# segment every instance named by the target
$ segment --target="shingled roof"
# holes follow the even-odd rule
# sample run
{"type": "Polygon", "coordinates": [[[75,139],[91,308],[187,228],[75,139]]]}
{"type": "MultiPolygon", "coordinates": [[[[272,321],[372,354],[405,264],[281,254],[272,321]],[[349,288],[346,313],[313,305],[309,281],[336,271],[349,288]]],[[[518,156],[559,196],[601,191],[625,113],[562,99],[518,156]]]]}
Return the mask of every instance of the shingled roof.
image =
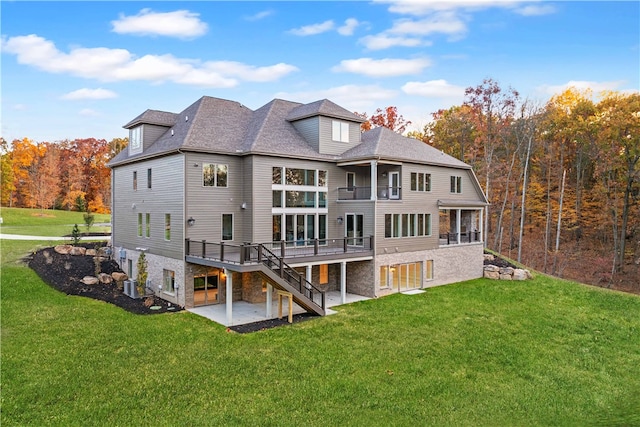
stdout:
{"type": "Polygon", "coordinates": [[[176,123],[178,114],[163,111],[147,109],[147,110],[122,127],[129,129],[141,124],[149,124],[165,126],[169,127],[176,123]]]}
{"type": "Polygon", "coordinates": [[[307,104],[301,105],[291,111],[286,118],[287,121],[294,121],[318,115],[354,121],[361,123],[366,121],[360,117],[327,99],[322,100],[317,101],[307,104]]]}
{"type": "Polygon", "coordinates": [[[272,155],[342,162],[381,158],[389,160],[406,161],[469,169],[470,166],[420,141],[402,136],[384,127],[375,128],[362,134],[362,142],[339,156],[318,153],[295,128],[291,122],[318,115],[342,119],[360,123],[365,120],[326,99],[306,104],[276,99],[254,111],[238,102],[208,96],[204,96],[178,114],[148,109],[123,127],[128,129],[141,124],[153,124],[166,126],[168,130],[140,154],[129,155],[128,150],[123,150],[110,162],[110,166],[182,150],[242,155],[247,154],[272,155]]]}
{"type": "Polygon", "coordinates": [[[389,160],[406,161],[460,168],[470,169],[471,167],[465,163],[419,140],[405,137],[385,127],[377,127],[362,134],[362,143],[343,153],[340,157],[340,161],[350,161],[363,159],[382,158],[389,160]]]}

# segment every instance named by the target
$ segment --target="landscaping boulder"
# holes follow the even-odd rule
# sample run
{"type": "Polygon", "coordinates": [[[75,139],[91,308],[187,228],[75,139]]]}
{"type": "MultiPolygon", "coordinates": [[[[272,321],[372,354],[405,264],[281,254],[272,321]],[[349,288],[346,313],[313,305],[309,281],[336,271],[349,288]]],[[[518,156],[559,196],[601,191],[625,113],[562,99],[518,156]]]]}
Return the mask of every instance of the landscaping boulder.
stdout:
{"type": "Polygon", "coordinates": [[[87,285],[94,285],[99,283],[99,279],[96,277],[90,276],[86,276],[80,281],[83,283],[87,285]]]}
{"type": "Polygon", "coordinates": [[[106,273],[100,273],[98,276],[98,278],[101,283],[108,284],[112,283],[113,280],[111,275],[110,275],[106,273]]]}
{"type": "Polygon", "coordinates": [[[111,276],[116,282],[122,282],[126,280],[128,280],[128,276],[126,273],[120,272],[113,272],[111,276]]]}
{"type": "Polygon", "coordinates": [[[90,256],[95,256],[97,255],[97,251],[94,249],[86,249],[85,255],[90,256]]]}
{"type": "Polygon", "coordinates": [[[484,254],[484,260],[487,261],[493,261],[495,260],[495,256],[492,254],[484,254]]]}
{"type": "Polygon", "coordinates": [[[76,255],[81,256],[85,255],[86,251],[86,248],[79,246],[72,246],[71,250],[69,252],[70,255],[76,255]]]}
{"type": "Polygon", "coordinates": [[[513,273],[513,280],[525,280],[528,278],[527,271],[523,269],[515,269],[513,273]]]}
{"type": "Polygon", "coordinates": [[[54,247],[55,252],[56,252],[60,254],[69,254],[70,252],[73,247],[72,245],[58,245],[54,247]]]}

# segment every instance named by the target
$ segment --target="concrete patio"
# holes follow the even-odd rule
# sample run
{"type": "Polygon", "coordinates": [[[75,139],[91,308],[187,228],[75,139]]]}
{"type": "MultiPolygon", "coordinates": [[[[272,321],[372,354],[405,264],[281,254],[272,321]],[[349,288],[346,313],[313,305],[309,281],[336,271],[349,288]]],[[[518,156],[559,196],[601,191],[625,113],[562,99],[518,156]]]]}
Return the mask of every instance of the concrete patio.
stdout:
{"type": "MultiPolygon", "coordinates": [[[[254,304],[243,301],[232,302],[232,319],[230,323],[227,318],[227,309],[226,304],[209,305],[187,309],[193,313],[205,317],[217,323],[227,326],[236,326],[266,320],[278,317],[278,301],[275,297],[272,302],[271,312],[268,316],[266,303],[254,304]]],[[[327,315],[337,313],[329,307],[342,306],[340,291],[330,291],[326,293],[326,299],[327,315]]],[[[358,295],[346,293],[345,304],[371,299],[358,295]]],[[[282,308],[283,317],[286,318],[289,308],[287,299],[283,297],[282,308]]],[[[293,306],[293,314],[303,313],[306,311],[294,303],[293,306]]]]}

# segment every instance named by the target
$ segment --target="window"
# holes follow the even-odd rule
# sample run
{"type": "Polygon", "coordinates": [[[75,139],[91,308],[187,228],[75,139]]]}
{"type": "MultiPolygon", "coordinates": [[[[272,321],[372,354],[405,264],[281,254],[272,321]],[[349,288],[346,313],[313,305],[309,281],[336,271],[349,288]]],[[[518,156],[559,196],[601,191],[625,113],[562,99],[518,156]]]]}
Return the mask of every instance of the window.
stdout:
{"type": "Polygon", "coordinates": [[[324,285],[322,284],[327,284],[329,283],[329,279],[328,264],[320,264],[319,267],[319,284],[324,285]]]}
{"type": "Polygon", "coordinates": [[[133,190],[136,191],[137,189],[137,171],[133,171],[133,190]]]}
{"type": "Polygon", "coordinates": [[[163,291],[169,293],[175,293],[175,272],[170,270],[163,269],[163,291]]]}
{"type": "Polygon", "coordinates": [[[129,151],[132,155],[138,153],[142,151],[142,126],[138,126],[129,130],[129,151]]]}
{"type": "Polygon", "coordinates": [[[228,173],[228,166],[209,163],[203,163],[203,186],[220,187],[227,187],[228,173]]]}
{"type": "Polygon", "coordinates": [[[411,172],[411,191],[422,191],[427,192],[431,191],[431,175],[427,173],[421,173],[411,172]]]}
{"type": "Polygon", "coordinates": [[[282,207],[282,190],[272,190],[272,207],[282,207]]]}
{"type": "Polygon", "coordinates": [[[385,214],[384,227],[384,238],[410,237],[431,236],[431,214],[419,214],[385,214]]]}
{"type": "Polygon", "coordinates": [[[148,169],[147,170],[147,188],[150,189],[152,188],[152,169],[150,168],[148,169]]]}
{"type": "Polygon", "coordinates": [[[326,187],[327,185],[327,171],[323,170],[319,170],[318,173],[318,186],[322,187],[326,187]]]}
{"type": "Polygon", "coordinates": [[[462,177],[460,176],[451,176],[450,179],[450,192],[453,193],[462,193],[461,185],[462,177]]]}
{"type": "Polygon", "coordinates": [[[222,214],[222,240],[233,240],[233,215],[231,214],[222,214]]]}
{"type": "Polygon", "coordinates": [[[149,238],[150,238],[150,213],[146,213],[146,237],[149,238]]]}
{"type": "Polygon", "coordinates": [[[380,272],[379,289],[389,289],[391,288],[398,291],[403,291],[420,288],[422,285],[421,269],[422,267],[420,262],[414,262],[410,263],[405,263],[401,264],[380,266],[380,272]]]}
{"type": "Polygon", "coordinates": [[[282,216],[280,215],[273,215],[272,220],[272,240],[275,242],[282,240],[282,216]]]}
{"type": "Polygon", "coordinates": [[[142,235],[142,231],[143,227],[142,222],[142,213],[138,213],[138,225],[137,223],[138,236],[141,237],[142,235]]]}
{"type": "Polygon", "coordinates": [[[280,167],[273,167],[272,172],[272,184],[282,184],[282,168],[280,167]]]}
{"type": "Polygon", "coordinates": [[[171,215],[169,214],[165,214],[165,233],[164,238],[166,241],[170,241],[171,235],[171,215]]]}
{"type": "Polygon", "coordinates": [[[433,260],[426,260],[425,265],[425,279],[428,280],[433,280],[434,276],[433,275],[433,260]]]}
{"type": "Polygon", "coordinates": [[[288,208],[315,208],[316,206],[315,198],[316,192],[300,191],[285,191],[285,206],[288,208]]]}
{"type": "Polygon", "coordinates": [[[336,141],[345,142],[349,142],[349,123],[333,120],[332,123],[332,140],[336,141]]]}
{"type": "Polygon", "coordinates": [[[346,182],[347,190],[349,191],[353,191],[356,185],[356,174],[352,172],[347,172],[346,175],[346,182]]]}
{"type": "Polygon", "coordinates": [[[316,186],[315,178],[317,172],[314,170],[287,168],[286,171],[286,185],[297,185],[316,186]]]}

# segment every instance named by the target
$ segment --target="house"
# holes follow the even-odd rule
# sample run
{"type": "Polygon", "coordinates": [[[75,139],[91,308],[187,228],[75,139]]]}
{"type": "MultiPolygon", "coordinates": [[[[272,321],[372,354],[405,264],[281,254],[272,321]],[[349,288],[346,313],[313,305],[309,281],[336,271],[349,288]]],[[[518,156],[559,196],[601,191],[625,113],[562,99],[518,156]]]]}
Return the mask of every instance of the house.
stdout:
{"type": "Polygon", "coordinates": [[[382,127],[361,133],[362,119],[327,99],[305,104],[276,99],[255,110],[233,101],[204,96],[178,114],[148,109],[123,127],[130,131],[130,144],[109,163],[112,170],[112,245],[125,273],[136,278],[138,256],[144,251],[148,266],[147,291],[186,308],[212,304],[225,304],[230,314],[233,301],[270,302],[275,289],[290,292],[301,307],[321,315],[326,314],[325,291],[336,291],[374,297],[481,277],[483,260],[483,209],[488,203],[470,166],[418,140],[407,138],[382,127]]]}

